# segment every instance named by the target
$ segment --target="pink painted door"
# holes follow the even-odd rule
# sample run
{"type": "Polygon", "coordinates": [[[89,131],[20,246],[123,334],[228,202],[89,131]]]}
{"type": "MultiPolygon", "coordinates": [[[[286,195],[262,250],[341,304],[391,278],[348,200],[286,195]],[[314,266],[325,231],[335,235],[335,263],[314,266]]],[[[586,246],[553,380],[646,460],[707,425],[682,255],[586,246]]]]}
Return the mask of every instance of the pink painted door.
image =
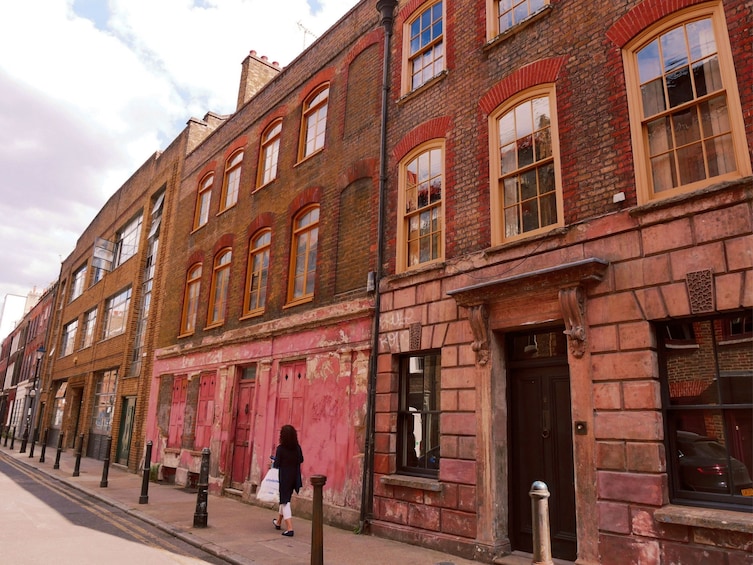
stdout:
{"type": "Polygon", "coordinates": [[[238,400],[236,406],[236,411],[233,453],[231,485],[234,488],[242,488],[243,483],[249,475],[252,449],[251,439],[255,382],[241,380],[239,384],[238,400]]]}
{"type": "Polygon", "coordinates": [[[176,376],[173,381],[173,390],[170,415],[168,441],[168,447],[181,447],[182,440],[187,388],[187,377],[185,376],[176,376]]]}
{"type": "Polygon", "coordinates": [[[276,432],[284,425],[291,424],[300,432],[302,425],[304,408],[303,403],[306,372],[306,364],[304,360],[291,363],[280,365],[276,421],[276,432]]]}

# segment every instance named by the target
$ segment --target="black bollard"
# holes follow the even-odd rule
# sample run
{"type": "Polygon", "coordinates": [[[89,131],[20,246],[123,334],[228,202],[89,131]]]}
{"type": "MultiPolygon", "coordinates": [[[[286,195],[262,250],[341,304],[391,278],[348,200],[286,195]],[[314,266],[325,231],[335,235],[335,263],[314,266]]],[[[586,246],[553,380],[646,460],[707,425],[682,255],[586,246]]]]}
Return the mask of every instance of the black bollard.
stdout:
{"type": "Polygon", "coordinates": [[[64,433],[60,430],[58,441],[58,446],[57,444],[55,463],[54,461],[53,469],[60,469],[60,461],[62,450],[64,435],[64,433]]]}
{"type": "Polygon", "coordinates": [[[40,457],[39,462],[44,464],[45,460],[45,456],[48,439],[48,436],[49,428],[45,428],[44,434],[43,435],[42,448],[40,457]]]}
{"type": "Polygon", "coordinates": [[[110,460],[110,453],[112,445],[112,436],[108,436],[106,444],[106,453],[104,461],[102,476],[100,483],[100,487],[104,488],[108,486],[108,479],[110,460]]]}
{"type": "Polygon", "coordinates": [[[7,447],[8,445],[8,437],[10,434],[10,425],[8,425],[5,430],[4,447],[7,447]]]}
{"type": "Polygon", "coordinates": [[[14,445],[16,433],[16,428],[14,425],[13,430],[11,437],[11,442],[10,449],[12,450],[14,449],[14,445]]]}
{"type": "Polygon", "coordinates": [[[209,448],[202,448],[202,455],[199,478],[197,500],[193,523],[194,527],[202,528],[207,527],[208,517],[208,484],[209,472],[210,452],[209,448]]]}
{"type": "Polygon", "coordinates": [[[76,456],[74,470],[72,476],[77,478],[80,474],[80,465],[82,453],[84,437],[83,432],[79,437],[78,448],[77,446],[75,454],[76,456]]]}
{"type": "Polygon", "coordinates": [[[33,458],[34,456],[35,447],[36,439],[38,433],[38,429],[35,429],[32,433],[30,449],[29,450],[29,458],[33,458]]]}
{"type": "Polygon", "coordinates": [[[311,552],[311,565],[323,565],[323,487],[328,479],[323,475],[312,475],[310,480],[314,488],[313,494],[312,523],[311,552]]]}
{"type": "Polygon", "coordinates": [[[148,494],[149,480],[151,464],[152,442],[150,439],[146,444],[146,448],[143,471],[141,492],[139,500],[139,504],[148,504],[148,494]]]}

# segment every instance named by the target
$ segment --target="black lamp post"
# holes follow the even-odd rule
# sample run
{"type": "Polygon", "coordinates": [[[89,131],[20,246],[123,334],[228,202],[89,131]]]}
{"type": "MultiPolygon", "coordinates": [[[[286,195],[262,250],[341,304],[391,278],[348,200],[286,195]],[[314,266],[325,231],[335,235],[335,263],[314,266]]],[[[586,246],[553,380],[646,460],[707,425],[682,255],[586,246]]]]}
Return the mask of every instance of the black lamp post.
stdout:
{"type": "Polygon", "coordinates": [[[41,345],[36,351],[36,361],[33,384],[29,394],[31,401],[27,410],[26,425],[23,433],[20,453],[25,453],[31,425],[32,425],[32,416],[34,409],[36,397],[40,363],[45,352],[45,346],[41,345]]]}

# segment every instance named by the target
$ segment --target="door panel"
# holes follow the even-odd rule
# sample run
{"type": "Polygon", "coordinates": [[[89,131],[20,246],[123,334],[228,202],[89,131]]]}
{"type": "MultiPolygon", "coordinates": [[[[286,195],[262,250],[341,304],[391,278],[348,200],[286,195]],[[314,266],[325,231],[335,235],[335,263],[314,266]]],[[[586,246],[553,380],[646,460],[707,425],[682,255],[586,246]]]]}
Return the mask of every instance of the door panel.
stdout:
{"type": "Polygon", "coordinates": [[[238,401],[236,407],[236,419],[234,438],[231,485],[235,488],[241,488],[249,473],[252,449],[251,438],[251,426],[253,414],[255,383],[241,381],[239,385],[238,401]]]}
{"type": "Polygon", "coordinates": [[[567,365],[529,366],[518,363],[510,372],[510,452],[511,540],[515,549],[532,553],[532,513],[529,492],[533,481],[545,481],[550,491],[549,510],[552,552],[554,557],[574,560],[576,555],[575,502],[569,378],[567,365]]]}
{"type": "Polygon", "coordinates": [[[306,361],[298,361],[293,363],[284,364],[280,366],[279,379],[279,387],[277,403],[276,426],[277,432],[283,425],[292,424],[300,433],[302,425],[304,408],[303,403],[305,387],[306,361]]]}

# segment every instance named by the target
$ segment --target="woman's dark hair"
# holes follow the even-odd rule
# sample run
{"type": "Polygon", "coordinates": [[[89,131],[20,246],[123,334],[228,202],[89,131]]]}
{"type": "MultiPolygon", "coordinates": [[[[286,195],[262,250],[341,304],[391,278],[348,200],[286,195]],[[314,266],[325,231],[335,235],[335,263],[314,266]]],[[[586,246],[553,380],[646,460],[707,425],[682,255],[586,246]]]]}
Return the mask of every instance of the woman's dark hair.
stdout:
{"type": "Polygon", "coordinates": [[[298,442],[297,433],[296,429],[291,425],[283,425],[280,431],[279,441],[281,445],[287,448],[294,448],[298,446],[298,442]]]}

